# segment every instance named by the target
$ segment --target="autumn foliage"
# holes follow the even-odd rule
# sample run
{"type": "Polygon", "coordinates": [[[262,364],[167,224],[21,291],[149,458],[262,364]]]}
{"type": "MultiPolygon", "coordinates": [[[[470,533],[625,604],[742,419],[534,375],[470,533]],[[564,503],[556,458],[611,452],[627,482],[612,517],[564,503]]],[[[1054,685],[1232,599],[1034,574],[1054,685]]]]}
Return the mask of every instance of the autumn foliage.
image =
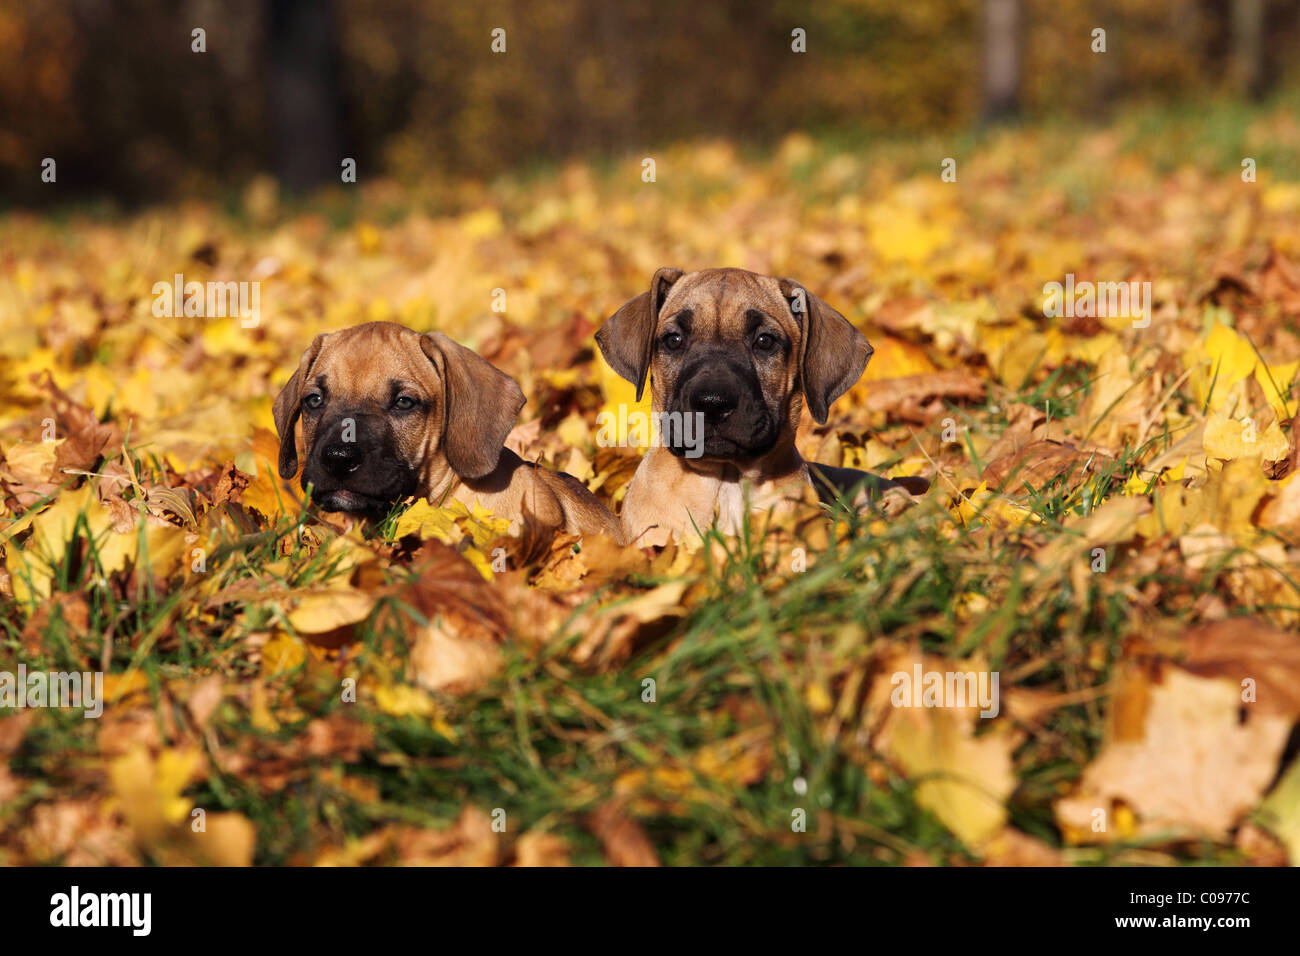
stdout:
{"type": "Polygon", "coordinates": [[[1277,107],[1217,118],[1220,140],[1187,153],[1201,122],[1150,114],[1060,140],[1041,127],[992,134],[957,156],[956,182],[939,177],[944,156],[921,142],[854,151],[799,133],[755,157],[717,139],[664,149],[655,183],[642,182],[639,155],[602,170],[576,162],[539,176],[408,191],[382,180],[296,206],[259,179],[230,211],[205,202],[159,207],[122,218],[7,216],[0,238],[0,667],[106,672],[103,718],[32,708],[0,717],[0,859],[7,863],[901,863],[1296,862],[1300,853],[1300,768],[1287,742],[1300,714],[1300,482],[1296,467],[1300,317],[1300,187],[1277,162],[1243,182],[1240,156],[1300,154],[1293,111],[1277,107]],[[800,280],[863,329],[877,349],[863,379],[799,440],[808,460],[930,478],[931,491],[901,516],[808,513],[658,550],[508,528],[485,511],[412,502],[375,525],[317,512],[277,472],[271,403],[314,335],[375,318],[448,333],[517,378],[529,400],[508,443],[527,459],[570,472],[616,509],[640,452],[595,444],[596,415],[635,397],[593,349],[593,330],[661,266],[733,265],[800,280]],[[178,273],[197,281],[261,281],[261,320],[153,315],[151,286],[178,273]],[[1000,709],[894,707],[890,677],[915,668],[999,673],[1000,709]],[[1066,279],[1151,283],[1149,315],[1045,315],[1043,286],[1066,279]]]}

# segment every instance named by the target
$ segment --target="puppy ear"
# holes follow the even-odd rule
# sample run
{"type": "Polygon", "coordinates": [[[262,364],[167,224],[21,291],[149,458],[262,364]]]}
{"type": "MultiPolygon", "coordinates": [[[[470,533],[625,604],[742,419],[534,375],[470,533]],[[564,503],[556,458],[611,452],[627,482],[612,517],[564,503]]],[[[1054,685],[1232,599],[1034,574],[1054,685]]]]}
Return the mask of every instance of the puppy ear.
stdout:
{"type": "Polygon", "coordinates": [[[506,439],[526,399],[516,381],[475,353],[437,331],[420,336],[421,348],[431,361],[443,382],[443,447],[449,463],[455,472],[465,478],[481,478],[496,468],[506,439]]]}
{"type": "Polygon", "coordinates": [[[320,351],[326,334],[316,336],[301,358],[299,367],[276,398],[273,407],[273,416],[280,442],[278,465],[279,473],[282,479],[291,479],[298,471],[298,461],[294,428],[299,418],[303,386],[320,351]]]}
{"type": "Polygon", "coordinates": [[[683,270],[665,267],[658,270],[652,279],[649,291],[630,300],[603,324],[596,334],[596,340],[606,361],[620,375],[636,386],[636,401],[641,400],[653,350],[654,336],[659,312],[671,288],[684,274],[683,270]]]}
{"type": "Polygon", "coordinates": [[[781,279],[779,283],[782,294],[788,301],[797,321],[804,325],[800,348],[800,365],[802,388],[811,414],[818,424],[826,424],[830,405],[858,381],[874,351],[866,338],[840,313],[792,279],[781,279]]]}

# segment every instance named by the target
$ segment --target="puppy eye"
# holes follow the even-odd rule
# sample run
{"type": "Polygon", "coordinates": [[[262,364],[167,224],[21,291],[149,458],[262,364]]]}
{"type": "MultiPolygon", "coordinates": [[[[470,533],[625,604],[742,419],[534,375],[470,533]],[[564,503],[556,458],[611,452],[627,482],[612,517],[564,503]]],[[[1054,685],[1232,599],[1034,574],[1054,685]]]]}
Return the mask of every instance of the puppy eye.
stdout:
{"type": "Polygon", "coordinates": [[[673,331],[665,334],[661,339],[661,343],[666,350],[671,351],[675,351],[681,348],[684,343],[685,339],[684,335],[679,332],[673,331]]]}
{"type": "Polygon", "coordinates": [[[775,336],[769,333],[765,332],[759,335],[755,341],[754,348],[760,352],[770,352],[774,350],[778,344],[775,336]]]}
{"type": "Polygon", "coordinates": [[[393,408],[400,411],[408,411],[414,409],[418,403],[413,397],[403,395],[398,397],[393,403],[393,408]]]}
{"type": "Polygon", "coordinates": [[[324,397],[318,393],[310,393],[302,399],[302,404],[309,409],[318,409],[324,405],[324,397]]]}

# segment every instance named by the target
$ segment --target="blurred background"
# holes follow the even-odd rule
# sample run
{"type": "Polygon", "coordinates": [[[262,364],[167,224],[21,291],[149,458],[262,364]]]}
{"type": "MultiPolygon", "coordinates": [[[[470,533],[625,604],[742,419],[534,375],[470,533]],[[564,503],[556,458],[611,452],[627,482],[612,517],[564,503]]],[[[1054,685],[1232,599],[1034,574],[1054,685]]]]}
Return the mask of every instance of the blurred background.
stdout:
{"type": "Polygon", "coordinates": [[[825,0],[810,4],[786,0],[662,0],[435,3],[414,0],[0,0],[0,203],[25,207],[96,196],[130,206],[239,188],[262,172],[292,191],[339,180],[341,157],[356,158],[361,178],[384,174],[406,184],[446,175],[483,177],[570,157],[627,156],[691,137],[722,137],[762,146],[799,129],[823,135],[847,128],[866,136],[961,130],[991,121],[1102,119],[1119,104],[1207,95],[1259,98],[1293,80],[1300,54],[1300,4],[1292,0],[825,0]],[[57,159],[59,190],[43,188],[39,170],[45,156],[57,159]],[[1106,55],[1091,55],[1097,28],[1105,29],[1106,55]],[[491,51],[495,28],[505,29],[505,55],[491,51]],[[193,51],[195,28],[204,29],[206,53],[193,51]]]}

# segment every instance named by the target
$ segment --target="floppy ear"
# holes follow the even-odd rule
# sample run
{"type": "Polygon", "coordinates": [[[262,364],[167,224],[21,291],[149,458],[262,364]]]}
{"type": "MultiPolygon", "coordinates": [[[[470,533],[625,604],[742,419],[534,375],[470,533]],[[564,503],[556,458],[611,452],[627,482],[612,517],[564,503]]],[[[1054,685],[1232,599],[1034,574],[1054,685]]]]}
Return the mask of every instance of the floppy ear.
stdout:
{"type": "Polygon", "coordinates": [[[304,353],[297,370],[276,398],[273,407],[273,416],[280,442],[278,465],[279,473],[282,479],[290,479],[297,473],[298,463],[294,427],[299,418],[302,388],[327,336],[319,333],[304,353]]]}
{"type": "Polygon", "coordinates": [[[874,350],[865,337],[847,319],[821,299],[811,294],[796,280],[782,279],[779,283],[781,291],[803,328],[800,350],[800,369],[802,388],[811,414],[818,424],[826,424],[830,405],[858,381],[874,350]]]}
{"type": "Polygon", "coordinates": [[[685,274],[679,269],[666,267],[657,270],[651,282],[649,291],[630,300],[603,324],[596,334],[596,340],[606,361],[620,375],[636,386],[636,400],[640,402],[652,354],[655,330],[659,312],[671,288],[685,274]]]}
{"type": "Polygon", "coordinates": [[[481,478],[496,468],[506,439],[526,399],[516,381],[475,353],[437,331],[420,336],[421,347],[443,380],[443,446],[449,463],[456,473],[465,478],[481,478]]]}

